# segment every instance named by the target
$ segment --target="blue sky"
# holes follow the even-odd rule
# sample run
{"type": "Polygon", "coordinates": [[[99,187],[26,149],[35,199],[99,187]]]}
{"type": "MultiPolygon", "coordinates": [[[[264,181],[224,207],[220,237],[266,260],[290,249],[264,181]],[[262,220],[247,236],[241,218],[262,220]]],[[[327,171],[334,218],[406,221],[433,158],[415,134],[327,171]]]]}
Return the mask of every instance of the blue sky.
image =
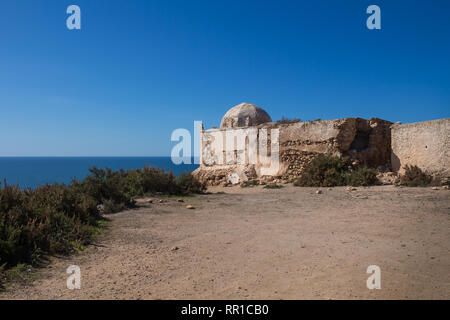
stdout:
{"type": "Polygon", "coordinates": [[[3,0],[0,7],[0,156],[148,156],[169,155],[174,143],[169,142],[171,133],[176,128],[193,129],[193,120],[202,120],[207,128],[218,125],[223,114],[231,107],[242,102],[250,102],[263,107],[275,121],[283,116],[296,117],[306,120],[352,117],[378,117],[392,121],[413,122],[450,117],[450,1],[372,1],[354,0],[240,1],[106,0],[3,0]],[[66,27],[66,9],[71,3],[81,7],[82,29],[69,31],[66,27]],[[381,8],[381,30],[367,30],[365,9],[373,3],[381,8]]]}

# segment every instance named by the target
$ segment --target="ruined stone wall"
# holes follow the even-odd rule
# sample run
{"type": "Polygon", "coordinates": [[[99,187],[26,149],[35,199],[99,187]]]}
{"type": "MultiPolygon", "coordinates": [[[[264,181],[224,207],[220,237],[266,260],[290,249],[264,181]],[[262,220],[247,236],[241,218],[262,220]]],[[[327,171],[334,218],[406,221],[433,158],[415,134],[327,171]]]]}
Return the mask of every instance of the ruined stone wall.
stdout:
{"type": "Polygon", "coordinates": [[[436,176],[450,177],[450,118],[438,120],[392,126],[391,132],[392,138],[392,166],[393,170],[402,173],[405,165],[415,165],[427,172],[436,176]]]}
{"type": "Polygon", "coordinates": [[[282,174],[283,178],[288,179],[298,177],[301,173],[304,167],[315,155],[319,154],[330,153],[336,156],[344,156],[349,157],[356,166],[362,165],[370,167],[390,167],[390,132],[389,128],[392,123],[381,119],[373,119],[367,120],[359,118],[346,118],[344,119],[319,121],[295,123],[282,128],[280,132],[280,149],[281,161],[286,170],[282,174]]]}
{"type": "Polygon", "coordinates": [[[227,140],[224,130],[218,129],[204,130],[201,135],[201,166],[194,173],[199,179],[213,185],[232,183],[240,183],[247,180],[256,179],[262,180],[268,176],[286,180],[298,177],[307,163],[317,154],[331,153],[337,156],[346,156],[350,158],[355,166],[362,165],[373,167],[390,167],[391,140],[390,131],[391,122],[379,119],[346,118],[345,119],[304,122],[288,124],[266,123],[258,126],[227,130],[231,138],[227,140]],[[261,135],[269,137],[267,144],[260,144],[261,135]],[[280,162],[274,166],[273,150],[278,152],[277,160],[280,162]],[[245,160],[243,165],[234,163],[229,159],[238,159],[245,160]],[[267,155],[261,153],[266,147],[267,155]],[[253,156],[257,156],[256,161],[251,161],[253,156]],[[276,143],[272,137],[278,136],[276,143]],[[258,151],[249,153],[249,149],[258,151]]]}

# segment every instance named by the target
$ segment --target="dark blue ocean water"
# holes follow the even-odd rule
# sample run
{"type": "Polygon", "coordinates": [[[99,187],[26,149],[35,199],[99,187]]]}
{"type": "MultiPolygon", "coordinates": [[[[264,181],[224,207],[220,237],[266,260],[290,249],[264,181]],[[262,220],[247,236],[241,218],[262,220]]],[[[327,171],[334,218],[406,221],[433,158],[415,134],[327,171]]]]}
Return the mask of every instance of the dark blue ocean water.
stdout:
{"type": "Polygon", "coordinates": [[[22,188],[31,187],[33,188],[37,186],[55,182],[62,183],[70,183],[73,178],[82,179],[89,173],[88,169],[93,166],[101,168],[110,168],[114,170],[122,169],[135,169],[140,168],[146,165],[159,167],[167,171],[172,170],[176,176],[184,172],[189,172],[196,169],[199,165],[174,165],[170,157],[0,157],[0,177],[2,184],[5,177],[9,185],[18,185],[22,188]]]}

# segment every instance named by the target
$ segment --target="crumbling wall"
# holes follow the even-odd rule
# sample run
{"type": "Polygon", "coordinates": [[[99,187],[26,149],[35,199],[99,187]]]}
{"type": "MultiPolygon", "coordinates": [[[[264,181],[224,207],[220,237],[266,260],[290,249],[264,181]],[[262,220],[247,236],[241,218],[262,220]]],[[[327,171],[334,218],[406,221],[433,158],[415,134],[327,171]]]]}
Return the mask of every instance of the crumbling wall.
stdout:
{"type": "Polygon", "coordinates": [[[231,129],[214,129],[206,130],[201,133],[201,144],[200,167],[192,173],[201,181],[211,185],[227,184],[228,183],[236,184],[267,175],[276,176],[279,171],[279,129],[272,126],[264,124],[265,125],[231,129]]]}
{"type": "Polygon", "coordinates": [[[391,128],[392,122],[376,118],[368,120],[358,118],[353,119],[354,125],[355,135],[348,149],[343,152],[343,154],[359,164],[367,167],[380,168],[382,171],[390,169],[391,149],[391,128]]]}
{"type": "Polygon", "coordinates": [[[336,156],[344,156],[349,157],[356,166],[362,165],[370,167],[390,167],[390,130],[391,122],[375,118],[368,120],[357,118],[345,118],[345,119],[305,122],[296,123],[284,126],[280,132],[280,153],[281,161],[286,169],[282,174],[283,179],[289,179],[297,177],[300,175],[304,167],[312,158],[318,154],[330,153],[336,156]]]}
{"type": "Polygon", "coordinates": [[[403,174],[405,165],[415,165],[430,174],[437,176],[450,177],[450,118],[437,120],[400,125],[393,125],[391,129],[392,141],[392,155],[391,160],[393,170],[403,174]]]}
{"type": "Polygon", "coordinates": [[[237,143],[235,149],[225,150],[228,143],[225,137],[224,130],[214,129],[203,131],[201,135],[202,156],[200,166],[194,173],[200,180],[212,185],[240,183],[247,180],[267,178],[266,159],[261,157],[261,151],[268,147],[268,157],[272,156],[274,146],[277,148],[279,162],[276,170],[268,176],[286,180],[298,177],[307,163],[318,154],[330,153],[337,156],[346,156],[350,158],[355,166],[362,165],[373,167],[390,167],[391,140],[390,131],[391,122],[379,119],[346,118],[335,120],[323,120],[287,124],[267,123],[256,126],[236,129],[231,132],[237,143]],[[243,164],[238,164],[227,161],[226,153],[235,154],[235,158],[241,157],[247,161],[243,164]],[[267,131],[268,138],[267,145],[261,145],[256,142],[267,131]],[[272,132],[273,129],[278,129],[278,144],[273,146],[272,132]],[[257,155],[252,154],[256,152],[249,152],[249,145],[253,145],[258,144],[257,155]],[[257,157],[257,161],[249,164],[249,159],[252,155],[257,157]],[[205,153],[213,156],[205,157],[205,153]],[[220,157],[221,161],[217,161],[220,157]]]}
{"type": "Polygon", "coordinates": [[[338,145],[339,136],[343,133],[341,126],[345,127],[346,120],[329,120],[323,121],[320,120],[311,122],[300,122],[281,126],[280,139],[280,159],[282,164],[283,170],[280,174],[282,178],[288,180],[299,176],[307,163],[316,155],[320,153],[331,153],[337,155],[341,155],[338,145]]]}

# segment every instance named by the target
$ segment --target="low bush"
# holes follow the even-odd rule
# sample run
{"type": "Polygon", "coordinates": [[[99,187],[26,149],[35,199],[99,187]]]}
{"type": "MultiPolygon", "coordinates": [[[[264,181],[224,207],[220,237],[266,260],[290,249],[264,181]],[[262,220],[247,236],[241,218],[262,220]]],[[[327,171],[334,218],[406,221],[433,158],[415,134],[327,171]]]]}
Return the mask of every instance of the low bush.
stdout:
{"type": "Polygon", "coordinates": [[[404,168],[405,169],[405,173],[404,174],[400,176],[400,184],[403,185],[411,187],[427,186],[431,184],[433,181],[433,177],[423,172],[419,167],[406,165],[404,168]]]}
{"type": "Polygon", "coordinates": [[[378,181],[377,175],[378,173],[376,169],[370,168],[362,167],[355,170],[352,170],[346,174],[346,184],[354,187],[361,186],[368,186],[376,184],[378,181]]]}
{"type": "Polygon", "coordinates": [[[182,173],[181,175],[176,178],[175,182],[178,188],[178,193],[186,194],[197,193],[202,193],[206,191],[206,186],[205,184],[198,181],[194,176],[189,173],[182,173]]]}
{"type": "Polygon", "coordinates": [[[297,186],[310,187],[328,187],[349,185],[354,186],[366,186],[376,184],[378,180],[377,177],[377,171],[374,169],[362,167],[355,170],[351,169],[349,160],[345,158],[341,158],[327,154],[319,154],[310,161],[305,167],[301,175],[293,184],[297,186]]]}
{"type": "Polygon", "coordinates": [[[43,254],[69,254],[76,248],[89,242],[92,233],[101,217],[97,208],[97,203],[91,196],[76,191],[69,186],[56,184],[52,185],[41,186],[35,189],[20,190],[17,186],[9,186],[5,184],[0,190],[0,265],[5,264],[6,269],[20,263],[28,263],[33,264],[38,262],[43,254]]]}
{"type": "Polygon", "coordinates": [[[284,188],[282,187],[284,186],[280,185],[274,183],[272,184],[268,184],[263,187],[265,189],[277,189],[284,188]]]}
{"type": "Polygon", "coordinates": [[[105,213],[112,213],[117,212],[135,205],[134,198],[148,194],[157,193],[169,195],[179,195],[204,192],[206,188],[205,184],[201,183],[197,180],[189,173],[183,173],[179,176],[175,177],[172,172],[168,173],[161,169],[153,167],[145,167],[141,169],[111,171],[111,169],[101,169],[94,167],[90,169],[90,173],[84,180],[80,181],[74,180],[71,186],[80,193],[86,194],[95,199],[98,203],[103,205],[103,209],[105,213]]]}
{"type": "Polygon", "coordinates": [[[347,159],[335,157],[327,154],[319,154],[310,161],[305,167],[301,175],[293,185],[307,187],[324,187],[341,186],[346,184],[346,174],[348,171],[349,162],[347,159]]]}
{"type": "Polygon", "coordinates": [[[291,118],[293,119],[286,117],[282,116],[282,118],[281,119],[276,121],[276,124],[289,124],[301,122],[301,119],[297,118],[291,118]]]}
{"type": "Polygon", "coordinates": [[[206,188],[191,175],[186,173],[176,178],[171,172],[167,173],[163,170],[151,167],[129,171],[119,170],[101,169],[94,167],[83,181],[73,180],[70,185],[60,184],[45,185],[32,189],[21,190],[18,186],[10,186],[5,183],[0,186],[0,282],[5,271],[21,264],[37,264],[45,255],[73,253],[91,242],[94,237],[104,225],[105,220],[100,213],[112,213],[136,206],[134,198],[145,194],[154,193],[173,195],[181,195],[204,192],[206,188]]]}
{"type": "Polygon", "coordinates": [[[253,187],[259,185],[259,181],[257,180],[249,180],[244,182],[240,185],[242,188],[249,187],[253,187]]]}

